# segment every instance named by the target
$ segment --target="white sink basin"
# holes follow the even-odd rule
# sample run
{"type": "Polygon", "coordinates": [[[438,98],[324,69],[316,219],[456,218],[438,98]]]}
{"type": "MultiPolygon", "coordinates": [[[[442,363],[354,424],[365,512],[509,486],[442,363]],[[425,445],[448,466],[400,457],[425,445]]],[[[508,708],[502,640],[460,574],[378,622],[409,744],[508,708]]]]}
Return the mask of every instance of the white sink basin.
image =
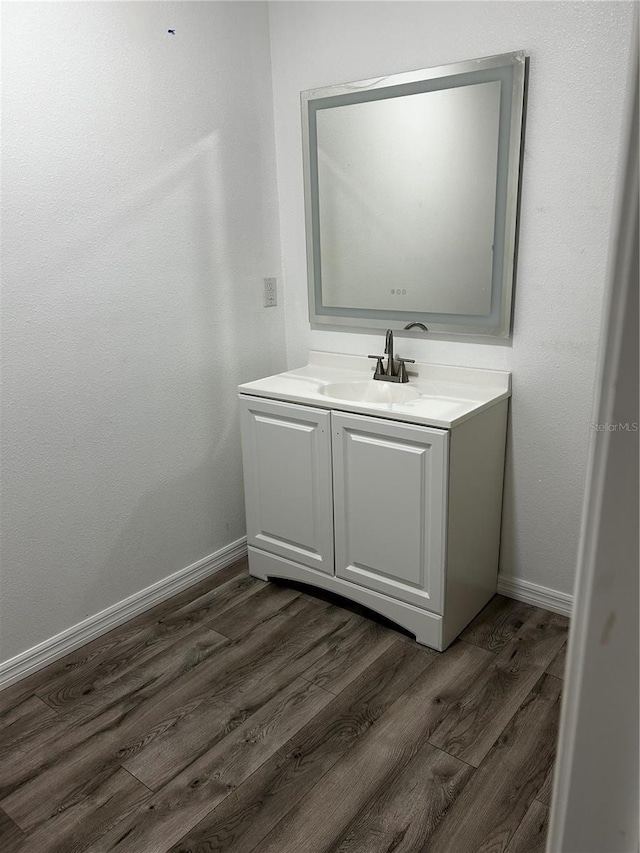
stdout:
{"type": "Polygon", "coordinates": [[[411,377],[409,383],[392,383],[373,379],[373,366],[367,357],[333,353],[311,352],[306,366],[244,384],[238,387],[241,394],[297,404],[302,404],[344,412],[381,417],[439,428],[452,428],[478,412],[510,396],[510,373],[463,367],[414,363],[411,368],[411,377]]]}
{"type": "Polygon", "coordinates": [[[370,379],[372,380],[327,384],[318,389],[322,395],[335,399],[355,402],[378,403],[406,403],[417,399],[422,395],[408,383],[393,383],[370,379]]]}

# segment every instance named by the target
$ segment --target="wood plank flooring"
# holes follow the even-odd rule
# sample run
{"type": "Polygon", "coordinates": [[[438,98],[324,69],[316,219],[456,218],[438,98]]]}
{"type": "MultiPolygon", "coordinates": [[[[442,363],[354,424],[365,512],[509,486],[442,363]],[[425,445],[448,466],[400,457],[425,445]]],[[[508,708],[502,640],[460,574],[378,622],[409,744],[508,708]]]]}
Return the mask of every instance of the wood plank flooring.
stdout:
{"type": "Polygon", "coordinates": [[[543,853],[546,834],[568,623],[566,618],[497,595],[446,652],[439,654],[416,644],[401,631],[355,605],[296,586],[264,583],[248,576],[246,560],[242,560],[0,693],[0,850],[4,853],[429,853],[543,853]]]}

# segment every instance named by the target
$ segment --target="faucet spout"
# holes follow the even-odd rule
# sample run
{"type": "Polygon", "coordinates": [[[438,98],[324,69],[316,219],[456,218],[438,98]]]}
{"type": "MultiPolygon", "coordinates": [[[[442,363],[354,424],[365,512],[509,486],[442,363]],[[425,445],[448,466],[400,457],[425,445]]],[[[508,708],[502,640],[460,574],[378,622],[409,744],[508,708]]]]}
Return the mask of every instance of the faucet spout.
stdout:
{"type": "Polygon", "coordinates": [[[395,376],[394,367],[394,357],[393,334],[393,330],[389,329],[386,331],[385,348],[384,352],[388,355],[388,359],[386,373],[387,376],[395,376]]]}
{"type": "Polygon", "coordinates": [[[393,331],[388,329],[386,333],[385,344],[385,353],[388,357],[387,365],[385,369],[383,362],[384,356],[370,355],[369,358],[375,358],[377,362],[373,378],[374,380],[405,383],[409,381],[405,365],[405,363],[414,363],[414,359],[401,358],[397,358],[397,368],[394,355],[393,331]]]}

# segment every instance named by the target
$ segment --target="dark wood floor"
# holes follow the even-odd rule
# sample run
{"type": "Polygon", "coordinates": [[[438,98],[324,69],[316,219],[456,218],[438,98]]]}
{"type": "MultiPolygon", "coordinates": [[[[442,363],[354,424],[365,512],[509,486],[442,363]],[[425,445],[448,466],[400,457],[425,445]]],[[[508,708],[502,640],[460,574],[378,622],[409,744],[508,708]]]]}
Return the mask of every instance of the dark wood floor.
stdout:
{"type": "Polygon", "coordinates": [[[0,693],[0,850],[4,853],[67,853],[115,851],[138,853],[339,853],[499,853],[543,853],[559,712],[567,618],[497,596],[444,654],[433,652],[355,608],[343,607],[295,588],[264,583],[249,577],[243,560],[0,693]]]}

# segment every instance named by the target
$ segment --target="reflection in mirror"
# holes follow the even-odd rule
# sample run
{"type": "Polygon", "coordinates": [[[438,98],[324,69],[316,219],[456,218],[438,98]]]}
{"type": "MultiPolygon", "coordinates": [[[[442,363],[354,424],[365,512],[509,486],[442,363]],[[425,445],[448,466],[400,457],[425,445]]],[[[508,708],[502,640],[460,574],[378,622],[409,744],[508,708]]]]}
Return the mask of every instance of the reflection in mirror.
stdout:
{"type": "Polygon", "coordinates": [[[410,322],[423,322],[433,331],[507,335],[509,330],[524,79],[524,55],[520,53],[391,77],[302,93],[305,140],[305,177],[311,322],[400,329],[410,322]]]}

